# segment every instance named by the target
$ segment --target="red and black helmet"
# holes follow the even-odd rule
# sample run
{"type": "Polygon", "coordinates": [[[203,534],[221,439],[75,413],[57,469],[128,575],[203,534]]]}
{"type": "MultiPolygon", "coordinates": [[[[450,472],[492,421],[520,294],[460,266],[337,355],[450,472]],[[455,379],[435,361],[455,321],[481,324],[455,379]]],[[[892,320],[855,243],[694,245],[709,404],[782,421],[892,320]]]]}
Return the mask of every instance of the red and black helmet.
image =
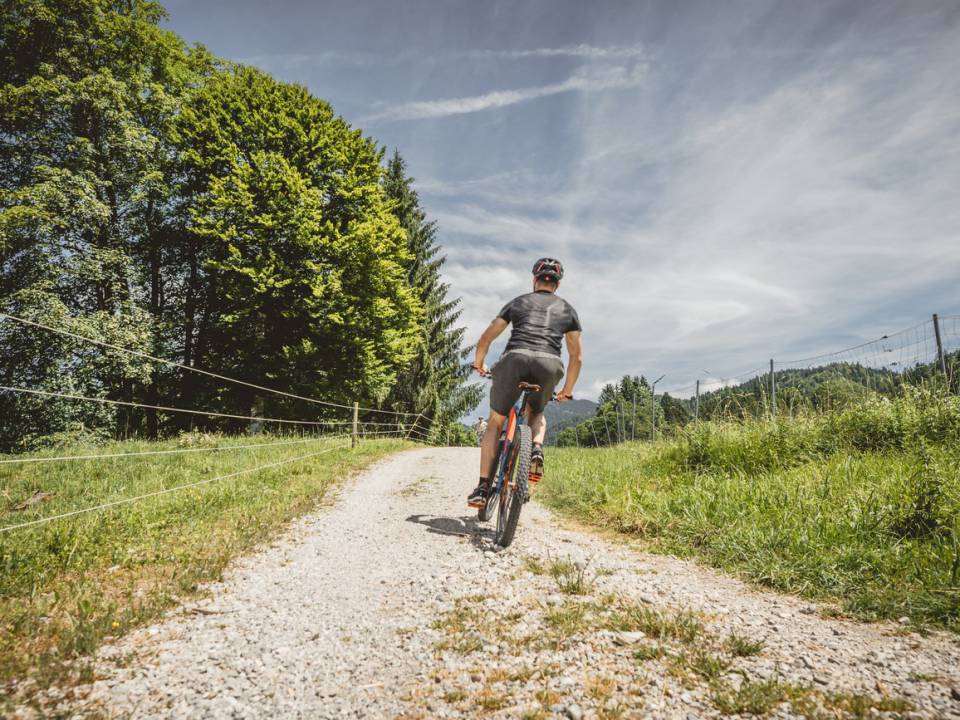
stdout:
{"type": "Polygon", "coordinates": [[[545,257],[537,260],[533,267],[533,274],[535,278],[555,282],[559,282],[563,277],[564,272],[562,264],[559,260],[553,258],[545,257]]]}

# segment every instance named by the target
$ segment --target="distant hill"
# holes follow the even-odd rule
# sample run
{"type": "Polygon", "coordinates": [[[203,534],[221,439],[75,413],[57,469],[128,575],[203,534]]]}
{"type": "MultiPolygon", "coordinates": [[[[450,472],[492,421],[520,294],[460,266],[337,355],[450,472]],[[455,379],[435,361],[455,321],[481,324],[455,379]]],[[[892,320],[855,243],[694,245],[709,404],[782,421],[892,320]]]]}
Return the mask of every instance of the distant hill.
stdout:
{"type": "Polygon", "coordinates": [[[590,417],[595,416],[598,404],[592,401],[580,399],[560,403],[552,402],[547,404],[545,411],[547,422],[547,430],[546,443],[550,445],[555,444],[558,433],[563,429],[577,424],[590,417]]]}

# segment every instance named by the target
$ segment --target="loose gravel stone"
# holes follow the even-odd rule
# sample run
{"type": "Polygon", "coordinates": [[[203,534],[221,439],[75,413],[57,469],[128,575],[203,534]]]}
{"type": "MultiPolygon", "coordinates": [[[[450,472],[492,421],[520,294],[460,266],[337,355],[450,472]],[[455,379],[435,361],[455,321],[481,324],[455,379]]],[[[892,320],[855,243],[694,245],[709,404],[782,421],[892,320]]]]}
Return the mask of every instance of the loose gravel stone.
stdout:
{"type": "MultiPolygon", "coordinates": [[[[893,623],[863,624],[821,616],[808,602],[756,589],[689,561],[655,555],[570,527],[535,502],[526,505],[513,547],[492,553],[490,524],[481,524],[463,502],[478,462],[476,448],[433,448],[399,453],[345,484],[334,504],[294,523],[281,541],[235,564],[223,582],[209,587],[210,600],[189,605],[101,650],[94,684],[82,689],[85,701],[64,701],[54,714],[178,718],[312,718],[517,717],[529,712],[579,718],[618,713],[623,717],[719,718],[708,683],[678,664],[703,646],[717,647],[732,633],[764,644],[756,657],[729,657],[721,673],[733,691],[743,683],[766,679],[812,687],[823,693],[910,696],[911,717],[960,718],[960,644],[954,634],[903,635],[907,627],[893,623]],[[688,647],[662,646],[638,630],[611,632],[602,628],[605,608],[612,596],[659,614],[686,608],[702,620],[702,635],[688,647]],[[550,573],[531,572],[530,556],[547,566],[553,558],[577,563],[592,583],[585,597],[562,594],[550,573]]],[[[788,703],[770,716],[792,718],[788,703]]]]}

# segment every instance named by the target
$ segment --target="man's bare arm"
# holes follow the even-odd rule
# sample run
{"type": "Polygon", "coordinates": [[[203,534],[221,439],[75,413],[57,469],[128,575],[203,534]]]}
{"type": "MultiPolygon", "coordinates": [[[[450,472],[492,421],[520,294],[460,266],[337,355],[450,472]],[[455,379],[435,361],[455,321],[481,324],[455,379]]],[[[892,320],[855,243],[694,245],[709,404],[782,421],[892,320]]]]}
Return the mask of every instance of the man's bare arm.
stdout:
{"type": "Polygon", "coordinates": [[[568,362],[566,370],[564,386],[562,390],[557,394],[558,399],[562,401],[572,399],[573,395],[573,391],[582,367],[582,354],[581,331],[570,331],[565,334],[568,353],[568,362]]]}
{"type": "Polygon", "coordinates": [[[493,341],[507,328],[509,323],[498,316],[490,324],[485,330],[477,343],[473,367],[484,374],[489,373],[489,368],[484,364],[485,358],[493,341]]]}

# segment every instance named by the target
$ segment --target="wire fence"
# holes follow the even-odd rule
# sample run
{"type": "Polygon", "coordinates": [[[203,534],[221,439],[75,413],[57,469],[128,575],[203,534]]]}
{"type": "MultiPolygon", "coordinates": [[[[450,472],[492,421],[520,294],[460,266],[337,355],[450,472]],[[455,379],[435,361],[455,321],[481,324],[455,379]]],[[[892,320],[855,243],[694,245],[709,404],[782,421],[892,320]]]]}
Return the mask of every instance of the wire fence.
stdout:
{"type": "Polygon", "coordinates": [[[821,382],[828,377],[855,379],[869,389],[889,390],[896,382],[911,378],[920,369],[938,370],[952,379],[953,367],[947,360],[960,350],[960,315],[935,316],[931,319],[872,340],[839,350],[819,353],[795,359],[780,360],[775,357],[751,370],[718,374],[703,369],[703,377],[679,386],[669,385],[662,391],[678,398],[689,398],[730,388],[748,386],[751,391],[760,386],[765,393],[778,388],[785,390],[815,372],[821,382]]]}
{"type": "Polygon", "coordinates": [[[892,394],[905,385],[929,381],[941,384],[956,393],[960,384],[960,315],[933,315],[929,320],[838,350],[816,352],[790,359],[771,358],[749,369],[723,373],[710,372],[707,360],[699,365],[702,377],[690,379],[682,385],[663,383],[630,388],[617,387],[615,402],[566,430],[561,444],[592,447],[616,444],[629,440],[655,438],[663,423],[679,425],[705,418],[789,415],[803,407],[818,410],[836,409],[869,392],[892,394]]]}
{"type": "MultiPolygon", "coordinates": [[[[231,377],[194,366],[179,363],[111,343],[50,326],[40,322],[0,312],[0,319],[5,320],[40,329],[87,343],[121,352],[132,356],[158,363],[181,370],[206,376],[233,384],[246,387],[268,393],[330,407],[351,410],[354,406],[296,394],[231,377]]],[[[379,408],[359,407],[359,411],[410,416],[416,414],[411,412],[400,412],[379,408]]]]}
{"type": "MultiPolygon", "coordinates": [[[[30,320],[0,313],[0,319],[87,342],[140,358],[261,391],[348,412],[351,417],[315,419],[267,417],[194,408],[168,406],[12,385],[0,385],[0,392],[36,397],[152,410],[158,412],[247,421],[249,435],[265,437],[264,426],[275,425],[279,434],[268,442],[213,444],[204,446],[97,453],[39,454],[0,457],[0,466],[30,466],[42,463],[94,462],[180,455],[236,453],[271,448],[292,448],[318,442],[335,442],[335,446],[176,486],[0,527],[0,533],[44,524],[175,492],[182,489],[201,486],[307,460],[342,447],[356,447],[360,441],[398,439],[424,444],[440,444],[421,421],[423,414],[334,402],[292,393],[160,358],[30,320]],[[300,433],[298,438],[290,439],[290,432],[300,433]]],[[[960,315],[935,316],[930,320],[851,347],[789,360],[773,360],[749,370],[715,376],[704,370],[705,377],[679,387],[669,387],[662,393],[692,401],[695,421],[701,412],[701,403],[720,403],[724,412],[733,407],[775,415],[779,410],[793,411],[793,403],[814,385],[824,407],[841,398],[852,386],[881,392],[892,391],[898,383],[939,373],[954,381],[953,372],[960,370],[960,315]]],[[[585,437],[575,428],[577,445],[602,445],[636,438],[637,410],[635,399],[630,419],[621,399],[615,417],[591,421],[585,437]]],[[[656,437],[657,401],[654,394],[651,406],[651,437],[656,437]]]]}
{"type": "Polygon", "coordinates": [[[256,466],[217,476],[133,496],[115,500],[9,525],[0,527],[0,533],[41,525],[92,512],[104,510],[123,505],[131,504],[145,499],[161,496],[191,488],[202,486],[306,460],[343,448],[348,447],[344,442],[337,446],[277,461],[256,466]]]}
{"type": "MultiPolygon", "coordinates": [[[[205,486],[309,460],[339,449],[354,448],[362,441],[401,440],[427,445],[436,444],[420,413],[337,402],[302,395],[231,377],[224,374],[172,361],[32,320],[0,312],[0,322],[13,323],[112,350],[146,362],[162,364],[182,371],[200,374],[229,385],[243,386],[264,393],[306,402],[346,416],[329,418],[266,417],[253,411],[249,414],[232,413],[198,407],[179,407],[9,384],[0,385],[0,393],[52,401],[63,400],[183,415],[244,421],[253,442],[241,442],[215,435],[188,433],[180,438],[193,443],[198,437],[203,446],[125,450],[113,452],[49,453],[41,452],[0,456],[4,486],[0,488],[9,500],[9,486],[17,477],[17,467],[26,468],[44,464],[85,463],[91,465],[99,461],[145,461],[173,456],[248,454],[254,462],[248,467],[207,478],[31,519],[0,526],[0,534],[51,523],[90,513],[107,510],[191,488],[205,486]],[[282,452],[319,443],[324,449],[257,464],[257,452],[278,449],[282,452]]],[[[26,502],[11,506],[6,515],[37,513],[40,509],[26,502]]]]}

